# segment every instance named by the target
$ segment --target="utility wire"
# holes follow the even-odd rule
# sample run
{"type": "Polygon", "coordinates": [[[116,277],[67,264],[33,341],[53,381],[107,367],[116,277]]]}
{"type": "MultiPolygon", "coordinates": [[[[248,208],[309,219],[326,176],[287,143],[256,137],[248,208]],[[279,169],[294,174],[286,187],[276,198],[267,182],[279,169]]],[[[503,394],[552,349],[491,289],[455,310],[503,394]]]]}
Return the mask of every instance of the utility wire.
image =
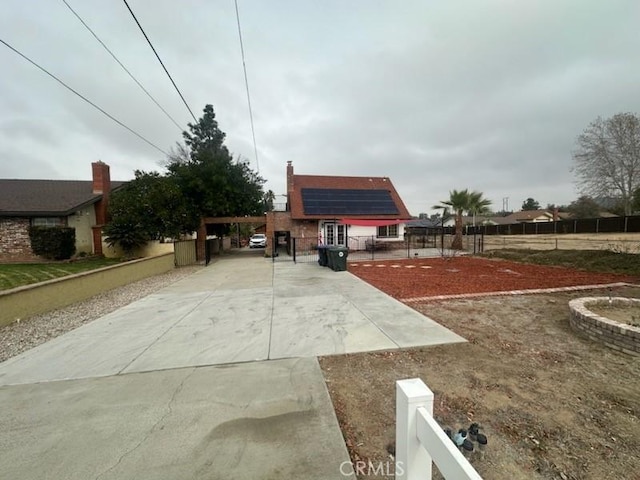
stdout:
{"type": "Polygon", "coordinates": [[[98,36],[69,4],[66,0],[62,0],[62,1],[74,15],[112,57],[141,89],[174,124],[181,132],[184,130],[176,121],[158,102],[145,88],[123,64],[98,36]]]}
{"type": "Polygon", "coordinates": [[[138,20],[128,3],[127,0],[123,0],[124,3],[138,26],[148,43],[165,72],[182,100],[187,109],[191,115],[195,123],[199,123],[198,122],[191,109],[171,76],[169,72],[162,61],[153,45],[138,20]]]}
{"type": "Polygon", "coordinates": [[[100,107],[81,94],[44,68],[29,58],[0,38],[0,42],[27,61],[52,78],[64,87],[98,110],[110,119],[118,124],[142,140],[146,143],[160,152],[168,156],[168,153],[163,150],[129,127],[108,113],[100,107]]]}
{"type": "Polygon", "coordinates": [[[253,118],[249,87],[245,59],[241,29],[241,27],[237,0],[234,0],[235,4],[236,15],[238,30],[241,53],[244,75],[247,98],[248,104],[251,128],[254,148],[254,152],[256,163],[256,169],[259,174],[259,163],[257,147],[255,136],[254,122],[253,118]]]}

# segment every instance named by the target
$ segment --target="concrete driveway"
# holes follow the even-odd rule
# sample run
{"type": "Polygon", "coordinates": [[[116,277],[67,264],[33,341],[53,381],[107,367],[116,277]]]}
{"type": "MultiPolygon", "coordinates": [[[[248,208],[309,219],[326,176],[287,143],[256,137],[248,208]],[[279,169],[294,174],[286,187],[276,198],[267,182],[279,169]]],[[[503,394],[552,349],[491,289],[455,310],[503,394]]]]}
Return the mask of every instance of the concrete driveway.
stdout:
{"type": "Polygon", "coordinates": [[[254,478],[345,478],[338,466],[349,458],[315,356],[465,341],[460,337],[346,272],[334,272],[313,264],[273,263],[261,257],[228,257],[152,295],[0,364],[0,450],[0,469],[10,478],[116,478],[254,478]]]}

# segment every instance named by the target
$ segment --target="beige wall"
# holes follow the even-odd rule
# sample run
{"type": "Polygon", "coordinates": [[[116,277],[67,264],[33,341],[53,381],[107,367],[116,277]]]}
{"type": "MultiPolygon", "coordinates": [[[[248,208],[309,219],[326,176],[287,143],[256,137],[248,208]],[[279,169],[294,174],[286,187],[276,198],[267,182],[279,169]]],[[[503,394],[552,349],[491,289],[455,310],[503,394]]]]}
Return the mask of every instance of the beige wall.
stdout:
{"type": "MultiPolygon", "coordinates": [[[[158,241],[151,241],[144,246],[133,251],[133,257],[147,257],[165,254],[174,252],[173,242],[161,243],[158,241]]],[[[124,256],[123,250],[118,246],[111,247],[106,242],[103,236],[103,253],[106,258],[119,258],[124,256]]]]}
{"type": "Polygon", "coordinates": [[[67,225],[75,229],[76,245],[76,254],[83,252],[89,254],[93,253],[93,246],[92,227],[96,222],[94,205],[90,205],[82,209],[67,217],[67,225]]]}
{"type": "Polygon", "coordinates": [[[148,277],[171,271],[174,267],[174,257],[173,253],[141,259],[48,281],[0,292],[0,326],[6,325],[13,322],[17,319],[24,319],[30,316],[63,307],[89,298],[95,295],[136,281],[148,277]]]}

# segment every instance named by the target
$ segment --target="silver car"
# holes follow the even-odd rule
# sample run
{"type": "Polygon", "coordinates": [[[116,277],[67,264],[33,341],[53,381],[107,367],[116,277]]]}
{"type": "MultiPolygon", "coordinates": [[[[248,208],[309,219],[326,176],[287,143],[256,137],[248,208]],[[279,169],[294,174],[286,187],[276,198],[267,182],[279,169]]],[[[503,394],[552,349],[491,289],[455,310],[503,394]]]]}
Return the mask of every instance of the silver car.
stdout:
{"type": "Polygon", "coordinates": [[[254,234],[250,239],[249,243],[249,247],[252,248],[265,248],[266,246],[267,239],[265,234],[254,234]]]}

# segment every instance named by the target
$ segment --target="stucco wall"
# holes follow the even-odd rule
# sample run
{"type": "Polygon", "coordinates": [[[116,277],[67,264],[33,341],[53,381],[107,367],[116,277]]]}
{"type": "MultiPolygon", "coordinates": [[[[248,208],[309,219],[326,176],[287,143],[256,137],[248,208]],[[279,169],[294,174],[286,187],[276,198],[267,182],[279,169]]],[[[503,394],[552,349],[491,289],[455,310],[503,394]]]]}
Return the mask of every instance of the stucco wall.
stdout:
{"type": "Polygon", "coordinates": [[[93,205],[90,205],[67,217],[67,225],[75,229],[76,243],[76,254],[83,252],[89,254],[93,253],[93,240],[91,227],[95,224],[95,211],[93,205]]]}
{"type": "MultiPolygon", "coordinates": [[[[369,237],[373,236],[378,240],[377,233],[377,227],[369,226],[364,226],[348,225],[348,236],[353,237],[369,237]]],[[[379,240],[390,241],[404,241],[404,224],[398,224],[398,237],[380,237],[379,240]]]]}
{"type": "MultiPolygon", "coordinates": [[[[171,253],[174,252],[173,242],[161,243],[158,241],[150,241],[145,246],[135,249],[132,254],[133,257],[147,257],[171,253]]],[[[119,258],[124,256],[123,250],[117,245],[113,247],[108,245],[103,236],[103,253],[106,258],[119,258]]]]}
{"type": "Polygon", "coordinates": [[[59,308],[84,300],[102,292],[151,276],[169,271],[174,268],[174,257],[173,253],[137,260],[35,284],[0,292],[0,327],[13,322],[18,318],[23,319],[30,316],[59,308]]]}

